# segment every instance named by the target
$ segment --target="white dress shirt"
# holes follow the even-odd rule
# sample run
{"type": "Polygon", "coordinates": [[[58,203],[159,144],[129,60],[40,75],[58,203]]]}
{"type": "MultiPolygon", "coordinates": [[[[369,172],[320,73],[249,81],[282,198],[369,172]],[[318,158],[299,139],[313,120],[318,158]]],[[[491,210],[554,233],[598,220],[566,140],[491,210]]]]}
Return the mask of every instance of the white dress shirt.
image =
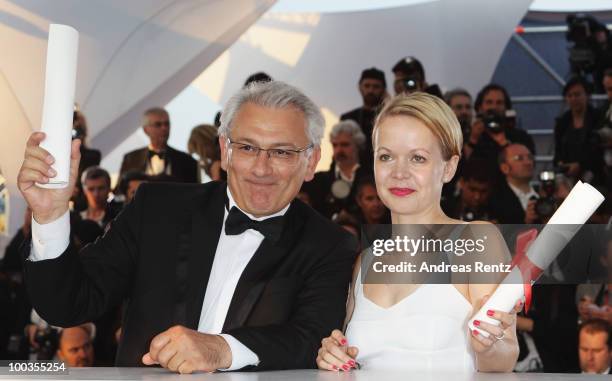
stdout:
{"type": "MultiPolygon", "coordinates": [[[[232,363],[230,367],[222,370],[236,370],[248,365],[256,365],[260,362],[257,355],[231,335],[220,334],[236,287],[242,273],[265,237],[256,230],[249,229],[238,235],[225,235],[225,225],[228,214],[228,210],[224,212],[223,227],[218,243],[213,264],[205,294],[198,327],[199,332],[211,334],[218,334],[225,339],[230,348],[232,356],[232,363]]],[[[65,251],[69,244],[70,224],[69,214],[67,211],[63,216],[47,224],[39,224],[32,218],[32,249],[28,260],[35,261],[57,258],[65,251]]],[[[248,217],[254,220],[261,220],[285,214],[289,207],[288,204],[284,209],[273,215],[257,218],[245,212],[248,217]]],[[[228,188],[227,193],[229,200],[229,209],[235,206],[238,208],[228,188]]]]}
{"type": "Polygon", "coordinates": [[[517,197],[519,200],[523,210],[525,211],[531,198],[531,197],[536,196],[534,197],[539,198],[539,196],[532,186],[531,185],[528,191],[529,192],[524,192],[520,189],[508,182],[508,184],[510,188],[517,197]]]}
{"type": "MultiPolygon", "coordinates": [[[[147,160],[147,165],[145,171],[146,175],[153,175],[151,176],[159,175],[163,173],[170,174],[169,165],[167,167],[166,164],[165,159],[161,159],[159,155],[154,155],[147,160]]],[[[147,150],[156,152],[150,144],[147,150]]]]}

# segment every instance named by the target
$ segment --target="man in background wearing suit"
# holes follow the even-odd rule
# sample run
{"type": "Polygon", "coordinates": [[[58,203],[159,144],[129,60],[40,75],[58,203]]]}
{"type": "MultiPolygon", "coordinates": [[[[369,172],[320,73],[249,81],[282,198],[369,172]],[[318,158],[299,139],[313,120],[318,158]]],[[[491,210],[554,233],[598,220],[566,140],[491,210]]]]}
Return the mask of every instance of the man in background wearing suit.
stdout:
{"type": "Polygon", "coordinates": [[[503,148],[499,156],[499,166],[504,178],[493,193],[491,200],[491,213],[497,217],[497,221],[501,224],[532,224],[537,222],[538,218],[535,208],[535,201],[539,196],[530,183],[533,177],[534,167],[534,159],[532,154],[527,147],[521,144],[510,144],[503,148]]]}
{"type": "Polygon", "coordinates": [[[166,110],[162,108],[156,107],[146,111],[143,116],[143,130],[150,140],[149,146],[129,152],[124,157],[120,169],[119,178],[122,178],[125,172],[133,170],[143,172],[148,175],[153,176],[164,175],[177,182],[181,182],[194,183],[198,182],[198,175],[197,162],[189,155],[173,148],[167,145],[170,131],[170,121],[169,116],[166,110]]]}
{"type": "MultiPolygon", "coordinates": [[[[35,132],[28,141],[25,158],[18,180],[19,188],[33,211],[32,246],[24,255],[27,287],[37,312],[52,325],[71,326],[92,320],[122,302],[126,302],[122,334],[116,360],[118,366],[137,366],[157,364],[176,372],[252,369],[256,370],[314,368],[320,340],[344,321],[346,297],[356,245],[352,236],[295,198],[303,182],[311,180],[319,160],[324,121],[318,107],[297,89],[281,82],[253,83],[231,98],[223,111],[219,136],[223,168],[228,173],[228,183],[184,184],[149,183],[141,185],[134,199],[114,221],[105,236],[78,252],[68,243],[68,201],[71,189],[45,189],[34,186],[35,181],[45,182],[54,175],[49,164],[54,161],[39,145],[45,134],[35,132]]],[[[71,186],[75,180],[79,160],[78,141],[72,147],[71,186]]]]}

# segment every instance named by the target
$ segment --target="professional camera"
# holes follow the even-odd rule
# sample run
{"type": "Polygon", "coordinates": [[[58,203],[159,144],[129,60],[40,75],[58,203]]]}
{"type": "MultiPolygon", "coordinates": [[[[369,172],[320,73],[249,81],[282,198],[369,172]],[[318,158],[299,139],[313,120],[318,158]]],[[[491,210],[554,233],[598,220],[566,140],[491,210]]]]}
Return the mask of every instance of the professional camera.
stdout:
{"type": "Polygon", "coordinates": [[[597,64],[597,42],[595,38],[595,31],[606,27],[591,16],[581,14],[568,15],[566,19],[568,30],[565,37],[567,41],[573,43],[569,50],[569,61],[572,71],[582,75],[593,72],[597,64]]]}
{"type": "Polygon", "coordinates": [[[483,114],[479,114],[478,117],[483,123],[485,127],[485,129],[495,134],[503,132],[505,123],[505,116],[491,110],[483,114]]]}
{"type": "Polygon", "coordinates": [[[50,327],[45,328],[37,330],[35,335],[34,340],[39,346],[37,350],[37,360],[49,360],[53,359],[58,345],[58,331],[50,327]]]}
{"type": "Polygon", "coordinates": [[[407,77],[403,80],[404,82],[404,86],[406,91],[410,93],[418,90],[419,83],[420,79],[418,76],[412,75],[407,77]]]}
{"type": "Polygon", "coordinates": [[[535,210],[540,219],[544,221],[553,215],[557,207],[556,201],[554,197],[555,189],[555,171],[544,171],[539,174],[540,186],[539,186],[541,197],[536,200],[535,210]]]}
{"type": "Polygon", "coordinates": [[[491,219],[491,217],[487,211],[482,209],[479,209],[465,208],[459,217],[460,220],[468,222],[475,221],[483,220],[486,221],[491,219]]]}

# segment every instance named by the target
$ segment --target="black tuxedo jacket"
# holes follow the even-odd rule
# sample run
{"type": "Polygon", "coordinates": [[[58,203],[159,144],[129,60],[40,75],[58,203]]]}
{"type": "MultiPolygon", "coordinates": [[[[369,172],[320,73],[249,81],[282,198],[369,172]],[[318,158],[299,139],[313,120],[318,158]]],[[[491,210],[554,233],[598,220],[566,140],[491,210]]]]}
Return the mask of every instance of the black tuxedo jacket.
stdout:
{"type": "MultiPolygon", "coordinates": [[[[188,154],[168,146],[166,150],[166,155],[165,157],[166,165],[170,164],[171,176],[179,182],[194,183],[198,183],[198,166],[196,161],[188,154]]],[[[123,157],[119,175],[119,179],[123,178],[124,173],[128,171],[134,171],[145,172],[149,158],[148,149],[149,148],[145,147],[140,149],[129,152],[123,157]]]]}
{"type": "Polygon", "coordinates": [[[336,199],[333,195],[331,191],[332,186],[336,179],[334,164],[328,171],[315,173],[314,178],[309,182],[304,183],[302,189],[309,195],[312,207],[326,217],[330,218],[336,213],[343,209],[355,214],[359,214],[359,209],[355,199],[357,187],[362,180],[369,176],[373,176],[373,171],[368,167],[361,166],[356,170],[354,180],[351,187],[349,195],[344,199],[336,199]]]}
{"type": "MultiPolygon", "coordinates": [[[[148,350],[151,340],[158,334],[177,324],[197,330],[204,297],[222,225],[226,194],[226,183],[211,182],[206,184],[142,184],[135,198],[111,224],[110,230],[101,238],[79,252],[70,246],[59,258],[34,262],[25,260],[25,279],[34,307],[41,316],[51,324],[65,327],[94,320],[123,301],[128,303],[122,326],[123,332],[116,359],[117,366],[142,366],[141,358],[148,350]]],[[[281,238],[276,244],[265,238],[242,274],[233,295],[222,332],[233,336],[259,356],[260,362],[256,369],[283,369],[316,367],[315,360],[321,339],[343,324],[347,293],[356,246],[355,238],[296,199],[288,209],[281,238]]]]}
{"type": "Polygon", "coordinates": [[[505,178],[499,185],[496,191],[491,194],[490,206],[492,213],[500,224],[524,224],[525,216],[525,212],[523,209],[519,199],[509,186],[505,178]]]}

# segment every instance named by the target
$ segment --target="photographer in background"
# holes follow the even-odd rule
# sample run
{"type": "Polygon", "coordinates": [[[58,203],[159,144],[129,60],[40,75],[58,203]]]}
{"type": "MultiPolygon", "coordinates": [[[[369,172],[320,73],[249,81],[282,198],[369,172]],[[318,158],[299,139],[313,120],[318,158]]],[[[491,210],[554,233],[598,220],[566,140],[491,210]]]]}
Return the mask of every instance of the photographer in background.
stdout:
{"type": "Polygon", "coordinates": [[[396,95],[403,93],[409,94],[415,92],[425,92],[443,99],[441,90],[437,84],[430,85],[426,82],[425,71],[423,66],[419,60],[412,56],[408,56],[401,59],[393,66],[392,70],[394,74],[394,88],[396,95]]]}
{"type": "Polygon", "coordinates": [[[467,144],[473,151],[471,155],[488,160],[493,161],[497,159],[502,149],[510,144],[520,144],[525,146],[529,150],[532,155],[535,155],[535,145],[533,139],[526,131],[516,127],[516,114],[512,108],[512,104],[507,90],[503,87],[497,84],[489,84],[482,89],[478,94],[475,101],[475,108],[477,112],[477,116],[471,126],[470,137],[467,144]]]}
{"type": "Polygon", "coordinates": [[[340,120],[354,120],[361,128],[366,138],[364,153],[361,156],[360,161],[362,165],[371,168],[373,163],[372,137],[373,124],[379,109],[387,94],[386,89],[386,81],[384,72],[374,67],[362,71],[358,86],[363,102],[362,106],[345,113],[341,115],[340,120]]]}
{"type": "Polygon", "coordinates": [[[595,178],[601,178],[602,165],[601,160],[603,154],[600,150],[599,136],[595,131],[597,120],[596,112],[589,102],[591,91],[591,84],[581,77],[572,77],[563,88],[563,94],[568,110],[556,119],[554,130],[555,148],[553,162],[559,172],[564,173],[569,177],[591,183],[595,178]]]}
{"type": "Polygon", "coordinates": [[[333,149],[333,161],[331,167],[328,171],[316,173],[312,181],[303,183],[302,190],[308,194],[312,207],[324,216],[331,219],[340,211],[345,210],[351,213],[355,213],[357,208],[355,202],[356,188],[361,179],[371,174],[372,170],[359,164],[359,153],[366,142],[366,138],[358,124],[352,120],[343,120],[334,125],[330,133],[330,139],[333,149]]]}
{"type": "Polygon", "coordinates": [[[497,220],[490,209],[489,204],[493,186],[493,182],[490,167],[488,163],[481,159],[472,159],[465,162],[461,176],[458,181],[459,194],[447,199],[441,204],[444,211],[449,217],[459,219],[465,221],[473,221],[477,220],[492,221],[497,220]]]}

